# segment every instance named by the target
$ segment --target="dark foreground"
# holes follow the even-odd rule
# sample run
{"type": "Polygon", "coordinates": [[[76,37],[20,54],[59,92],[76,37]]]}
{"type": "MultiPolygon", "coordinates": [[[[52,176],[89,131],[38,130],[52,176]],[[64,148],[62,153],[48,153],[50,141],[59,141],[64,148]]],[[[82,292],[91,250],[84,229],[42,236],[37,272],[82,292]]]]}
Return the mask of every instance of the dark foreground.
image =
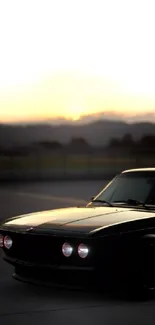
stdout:
{"type": "MultiPolygon", "coordinates": [[[[155,300],[145,302],[129,301],[117,298],[105,296],[100,297],[96,295],[81,292],[51,289],[27,285],[17,282],[12,279],[12,268],[0,259],[0,322],[3,324],[20,324],[24,325],[29,322],[37,325],[44,324],[95,324],[120,324],[125,325],[132,324],[154,324],[155,320],[155,300]]],[[[82,205],[101,189],[105,182],[93,181],[95,182],[75,182],[38,184],[28,184],[12,186],[3,186],[0,190],[0,212],[0,219],[2,220],[9,216],[36,211],[43,209],[49,209],[72,205],[82,205]]]]}

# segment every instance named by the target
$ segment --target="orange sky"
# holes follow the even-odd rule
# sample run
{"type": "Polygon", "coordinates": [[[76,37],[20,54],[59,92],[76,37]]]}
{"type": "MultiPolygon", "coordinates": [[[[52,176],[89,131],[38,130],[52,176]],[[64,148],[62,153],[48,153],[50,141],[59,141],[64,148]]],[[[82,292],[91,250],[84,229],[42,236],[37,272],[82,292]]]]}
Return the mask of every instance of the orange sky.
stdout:
{"type": "Polygon", "coordinates": [[[23,120],[42,119],[61,116],[78,119],[80,115],[106,111],[126,112],[125,115],[155,111],[155,59],[154,33],[155,27],[154,12],[155,6],[153,1],[140,1],[136,0],[128,2],[122,0],[114,1],[83,0],[73,1],[69,0],[45,1],[28,0],[25,2],[12,0],[0,3],[0,42],[1,46],[0,57],[0,120],[6,122],[23,120]]]}

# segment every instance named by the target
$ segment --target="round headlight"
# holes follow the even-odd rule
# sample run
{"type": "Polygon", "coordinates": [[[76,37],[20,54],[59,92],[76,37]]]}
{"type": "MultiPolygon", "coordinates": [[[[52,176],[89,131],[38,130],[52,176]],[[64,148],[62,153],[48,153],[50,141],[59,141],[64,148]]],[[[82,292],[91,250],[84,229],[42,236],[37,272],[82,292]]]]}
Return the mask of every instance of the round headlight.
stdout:
{"type": "Polygon", "coordinates": [[[0,248],[4,247],[3,246],[4,236],[0,234],[0,248]]]}
{"type": "Polygon", "coordinates": [[[80,244],[78,247],[78,255],[82,258],[86,258],[89,252],[89,251],[88,247],[84,244],[80,244]]]}
{"type": "Polygon", "coordinates": [[[13,242],[11,238],[12,237],[6,236],[4,238],[4,244],[5,248],[10,249],[12,246],[13,242]]]}
{"type": "Polygon", "coordinates": [[[62,247],[62,252],[65,257],[70,257],[73,251],[73,250],[72,246],[68,243],[64,243],[62,247]]]}

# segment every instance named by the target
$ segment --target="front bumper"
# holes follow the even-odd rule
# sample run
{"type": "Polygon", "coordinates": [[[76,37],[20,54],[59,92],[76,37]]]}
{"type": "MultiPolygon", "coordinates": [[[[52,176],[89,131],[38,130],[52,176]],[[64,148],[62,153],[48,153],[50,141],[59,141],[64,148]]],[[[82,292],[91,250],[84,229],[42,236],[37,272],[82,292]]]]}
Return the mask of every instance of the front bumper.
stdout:
{"type": "Polygon", "coordinates": [[[93,289],[97,288],[97,280],[98,278],[96,274],[96,269],[93,267],[66,266],[64,265],[47,265],[31,263],[16,259],[5,256],[3,256],[3,259],[10,264],[14,266],[13,278],[20,281],[38,285],[43,285],[48,286],[65,288],[80,289],[93,289]]]}
{"type": "Polygon", "coordinates": [[[23,266],[19,265],[15,267],[15,271],[13,274],[13,278],[20,281],[38,285],[50,286],[55,287],[65,288],[80,289],[92,289],[96,287],[94,284],[94,279],[93,272],[87,272],[80,270],[67,270],[57,269],[59,270],[44,268],[40,268],[33,266],[23,266]]]}

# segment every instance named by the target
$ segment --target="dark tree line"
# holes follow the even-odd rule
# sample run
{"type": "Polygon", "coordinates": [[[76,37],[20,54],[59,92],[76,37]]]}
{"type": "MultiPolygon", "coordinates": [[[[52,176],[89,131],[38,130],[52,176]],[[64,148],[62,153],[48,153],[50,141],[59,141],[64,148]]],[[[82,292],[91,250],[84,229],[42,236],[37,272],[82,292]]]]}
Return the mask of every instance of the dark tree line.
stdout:
{"type": "Polygon", "coordinates": [[[131,134],[126,134],[121,138],[112,138],[107,146],[101,147],[101,146],[97,148],[90,145],[84,138],[80,137],[73,137],[67,144],[63,144],[56,140],[37,142],[39,143],[33,143],[28,146],[16,147],[10,149],[0,148],[0,155],[17,156],[26,155],[44,152],[47,151],[50,153],[55,152],[78,153],[85,153],[90,152],[88,153],[94,152],[98,150],[105,153],[107,149],[109,151],[117,150],[120,154],[125,151],[134,155],[135,154],[155,154],[155,135],[145,135],[141,138],[137,140],[134,140],[131,134]]]}
{"type": "Polygon", "coordinates": [[[43,141],[35,143],[30,144],[29,146],[15,147],[8,149],[0,147],[0,154],[4,156],[23,156],[31,154],[46,152],[50,153],[59,151],[60,152],[64,151],[69,152],[83,152],[88,151],[91,147],[84,138],[79,137],[79,138],[74,137],[76,138],[72,138],[68,144],[63,144],[58,141],[54,140],[48,141],[43,141]]]}
{"type": "Polygon", "coordinates": [[[120,139],[115,138],[111,139],[110,143],[109,144],[109,148],[129,148],[132,150],[137,149],[141,151],[155,151],[155,136],[153,135],[144,135],[141,139],[135,140],[133,138],[131,134],[126,134],[120,139]]]}
{"type": "Polygon", "coordinates": [[[112,149],[117,149],[120,151],[127,151],[131,153],[132,154],[142,154],[155,155],[155,136],[153,135],[145,135],[141,138],[137,140],[134,140],[131,134],[126,134],[120,139],[115,138],[111,139],[111,140],[108,147],[112,149]]]}

